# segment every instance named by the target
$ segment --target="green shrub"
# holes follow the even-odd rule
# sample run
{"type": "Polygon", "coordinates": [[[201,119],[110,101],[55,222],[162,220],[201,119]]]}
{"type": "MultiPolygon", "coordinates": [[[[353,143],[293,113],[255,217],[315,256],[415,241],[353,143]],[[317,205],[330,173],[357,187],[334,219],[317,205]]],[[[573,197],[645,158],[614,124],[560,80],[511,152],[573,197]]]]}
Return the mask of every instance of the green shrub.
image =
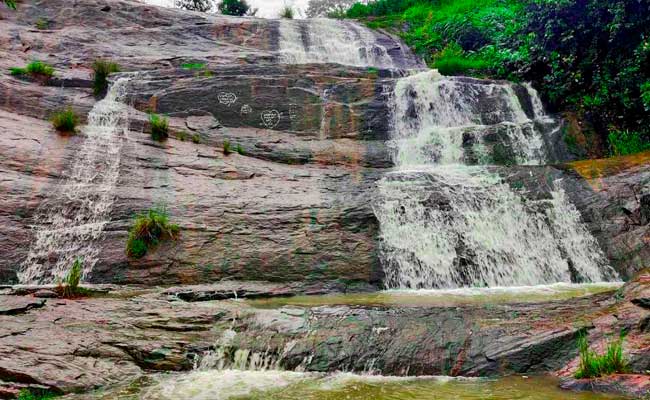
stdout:
{"type": "Polygon", "coordinates": [[[642,84],[640,88],[641,90],[641,97],[644,107],[646,111],[650,111],[650,81],[646,81],[646,82],[642,84]]]}
{"type": "Polygon", "coordinates": [[[231,142],[228,140],[224,140],[223,145],[223,153],[224,155],[228,155],[232,153],[231,142]]]}
{"type": "Polygon", "coordinates": [[[470,73],[475,74],[488,68],[489,66],[485,60],[480,59],[475,56],[471,57],[464,54],[461,48],[456,45],[450,45],[437,55],[433,62],[433,66],[442,74],[447,76],[456,75],[461,75],[470,73]]]}
{"type": "Polygon", "coordinates": [[[51,400],[57,396],[55,395],[43,390],[34,390],[24,389],[19,392],[17,400],[51,400]]]}
{"type": "Polygon", "coordinates": [[[288,19],[293,19],[295,15],[295,11],[294,11],[293,7],[289,6],[290,5],[285,5],[281,10],[278,17],[288,19]]]}
{"type": "Polygon", "coordinates": [[[108,87],[108,76],[112,73],[120,72],[120,68],[118,64],[114,62],[107,60],[98,59],[93,63],[92,68],[94,73],[93,78],[93,91],[96,96],[100,95],[106,91],[108,87]]]}
{"type": "Polygon", "coordinates": [[[239,154],[241,155],[245,155],[245,154],[244,150],[240,144],[237,144],[235,151],[239,154]]]}
{"type": "Polygon", "coordinates": [[[53,76],[54,72],[54,68],[46,63],[37,60],[28,64],[26,67],[22,68],[16,67],[10,68],[10,73],[15,76],[26,75],[30,75],[34,77],[39,77],[48,78],[53,76]]]}
{"type": "Polygon", "coordinates": [[[167,117],[162,117],[157,114],[149,114],[149,120],[151,127],[151,135],[153,140],[158,141],[162,141],[168,138],[169,124],[167,117]]]}
{"type": "Polygon", "coordinates": [[[16,10],[17,7],[16,2],[15,0],[4,0],[5,5],[9,8],[15,10],[16,10]]]}
{"type": "Polygon", "coordinates": [[[136,215],[132,226],[129,231],[129,235],[126,246],[126,255],[133,258],[141,258],[153,247],[157,245],[164,240],[177,240],[180,230],[180,226],[169,223],[169,216],[165,209],[161,208],[158,208],[149,210],[145,213],[136,215]]]}
{"type": "Polygon", "coordinates": [[[251,7],[246,0],[223,0],[218,4],[218,8],[221,13],[225,15],[238,16],[243,16],[247,14],[251,11],[251,7]]]}
{"type": "Polygon", "coordinates": [[[644,140],[639,133],[626,130],[622,131],[614,130],[609,133],[608,138],[610,149],[610,154],[613,156],[621,156],[634,154],[648,150],[650,150],[650,142],[644,140]]]}
{"type": "Polygon", "coordinates": [[[198,144],[202,143],[201,142],[201,138],[200,134],[196,133],[194,134],[193,134],[191,138],[193,143],[198,144]]]}
{"type": "Polygon", "coordinates": [[[56,113],[51,117],[51,121],[53,125],[56,130],[62,133],[76,133],[76,127],[79,121],[78,117],[71,107],[69,107],[64,110],[56,113]]]}
{"type": "Polygon", "coordinates": [[[575,376],[578,379],[594,378],[619,373],[626,373],[629,368],[626,360],[623,354],[623,347],[624,335],[622,332],[619,338],[609,343],[604,354],[600,355],[589,349],[589,345],[586,333],[582,333],[578,338],[578,344],[580,355],[580,364],[575,376]]]}

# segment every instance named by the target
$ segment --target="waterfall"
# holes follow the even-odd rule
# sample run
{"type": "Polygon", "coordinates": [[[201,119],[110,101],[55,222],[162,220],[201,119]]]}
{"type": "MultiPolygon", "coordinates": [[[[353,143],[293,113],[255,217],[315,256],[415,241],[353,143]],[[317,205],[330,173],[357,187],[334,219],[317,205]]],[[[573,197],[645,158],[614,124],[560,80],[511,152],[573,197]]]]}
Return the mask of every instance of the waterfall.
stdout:
{"type": "Polygon", "coordinates": [[[351,22],[324,18],[322,19],[311,19],[307,21],[290,20],[284,19],[280,20],[280,62],[287,64],[332,63],[362,67],[370,66],[380,68],[396,68],[396,64],[385,46],[380,44],[375,33],[364,27],[351,22]]]}
{"type": "Polygon", "coordinates": [[[109,220],[109,216],[114,200],[114,190],[119,174],[120,161],[122,144],[128,130],[128,107],[118,101],[124,96],[128,78],[121,78],[112,85],[104,99],[95,104],[88,116],[88,124],[84,129],[85,141],[77,154],[66,178],[38,208],[34,216],[37,225],[33,226],[34,238],[27,257],[21,266],[18,276],[20,282],[24,284],[42,284],[55,283],[63,278],[76,258],[84,259],[84,278],[88,275],[97,261],[99,250],[95,244],[109,220]]]}
{"type": "Polygon", "coordinates": [[[546,163],[547,159],[543,136],[537,127],[541,122],[548,123],[551,118],[545,114],[537,94],[531,87],[459,77],[443,77],[434,70],[399,79],[393,94],[393,132],[391,144],[397,171],[387,174],[378,184],[380,198],[373,207],[380,223],[382,258],[388,288],[448,288],[474,286],[524,286],[565,282],[595,282],[611,279],[614,275],[596,241],[582,224],[579,212],[567,199],[560,181],[552,182],[550,199],[530,200],[503,180],[490,164],[535,165],[546,163]],[[523,87],[531,106],[527,114],[516,90],[523,87]]]}

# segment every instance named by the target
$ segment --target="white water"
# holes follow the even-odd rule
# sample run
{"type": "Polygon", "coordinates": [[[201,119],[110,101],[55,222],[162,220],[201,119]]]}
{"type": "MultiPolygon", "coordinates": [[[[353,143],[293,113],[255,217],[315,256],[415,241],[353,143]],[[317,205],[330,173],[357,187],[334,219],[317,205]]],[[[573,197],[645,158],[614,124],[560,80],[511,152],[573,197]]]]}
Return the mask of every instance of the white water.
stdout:
{"type": "Polygon", "coordinates": [[[34,217],[37,223],[33,228],[34,239],[26,259],[22,264],[18,276],[20,283],[27,284],[49,284],[56,283],[64,278],[76,258],[84,259],[84,277],[88,275],[97,261],[99,250],[96,243],[109,219],[109,214],[113,205],[115,185],[118,179],[122,144],[128,130],[128,107],[119,101],[124,94],[128,78],[121,78],[112,85],[105,98],[96,104],[88,115],[88,123],[84,130],[85,140],[63,182],[39,207],[34,217]]]}
{"type": "Polygon", "coordinates": [[[289,20],[285,19],[280,20],[280,48],[281,62],[287,64],[328,63],[336,63],[346,65],[363,67],[370,66],[380,68],[395,68],[395,63],[385,47],[378,43],[376,34],[364,27],[351,22],[323,18],[304,21],[289,20]]]}
{"type": "MultiPolygon", "coordinates": [[[[401,79],[396,86],[393,99],[393,136],[394,158],[398,169],[379,182],[380,201],[374,207],[380,223],[383,258],[387,288],[431,288],[525,286],[566,282],[598,282],[614,277],[596,241],[583,225],[578,211],[567,199],[559,181],[551,182],[551,199],[528,200],[483,165],[467,166],[469,160],[476,164],[489,164],[493,162],[490,151],[495,133],[515,164],[543,164],[546,160],[543,138],[535,123],[525,113],[511,84],[442,77],[434,70],[401,79]]],[[[536,93],[528,86],[536,120],[548,121],[536,93]]]]}

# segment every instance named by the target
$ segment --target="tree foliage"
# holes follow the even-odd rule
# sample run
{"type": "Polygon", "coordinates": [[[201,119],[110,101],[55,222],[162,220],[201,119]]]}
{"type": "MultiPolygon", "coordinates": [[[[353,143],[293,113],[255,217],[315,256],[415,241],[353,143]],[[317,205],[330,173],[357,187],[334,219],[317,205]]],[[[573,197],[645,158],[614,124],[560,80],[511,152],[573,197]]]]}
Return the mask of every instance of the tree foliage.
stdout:
{"type": "Polygon", "coordinates": [[[211,11],[214,7],[213,0],[176,0],[175,4],[177,8],[188,10],[190,11],[207,12],[211,11]]]}
{"type": "Polygon", "coordinates": [[[218,9],[222,14],[236,16],[243,16],[249,14],[251,10],[250,6],[246,0],[222,0],[218,5],[218,9]]]}
{"type": "Polygon", "coordinates": [[[605,142],[610,140],[610,148],[621,148],[621,140],[633,144],[625,148],[644,148],[650,137],[650,26],[650,0],[376,0],[366,4],[356,3],[346,13],[347,17],[366,20],[369,26],[395,29],[413,49],[433,67],[439,67],[447,72],[506,79],[532,81],[552,111],[572,111],[588,123],[605,142]],[[609,135],[613,132],[627,132],[624,134],[609,135]]]}

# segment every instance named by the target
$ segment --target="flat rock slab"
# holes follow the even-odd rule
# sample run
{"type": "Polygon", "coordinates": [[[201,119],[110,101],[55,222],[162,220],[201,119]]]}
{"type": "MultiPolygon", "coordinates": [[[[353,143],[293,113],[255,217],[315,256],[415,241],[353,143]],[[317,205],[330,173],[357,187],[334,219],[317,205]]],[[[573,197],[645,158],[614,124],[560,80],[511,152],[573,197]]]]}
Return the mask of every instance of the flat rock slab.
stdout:
{"type": "Polygon", "coordinates": [[[580,379],[582,380],[570,379],[565,380],[560,384],[563,389],[575,391],[590,391],[595,392],[621,394],[627,396],[638,398],[645,398],[650,392],[650,375],[637,375],[631,374],[629,375],[616,375],[595,379],[580,379]]]}
{"type": "Polygon", "coordinates": [[[25,313],[30,310],[43,307],[45,304],[46,300],[29,297],[4,296],[0,296],[0,315],[16,315],[25,313]]]}

